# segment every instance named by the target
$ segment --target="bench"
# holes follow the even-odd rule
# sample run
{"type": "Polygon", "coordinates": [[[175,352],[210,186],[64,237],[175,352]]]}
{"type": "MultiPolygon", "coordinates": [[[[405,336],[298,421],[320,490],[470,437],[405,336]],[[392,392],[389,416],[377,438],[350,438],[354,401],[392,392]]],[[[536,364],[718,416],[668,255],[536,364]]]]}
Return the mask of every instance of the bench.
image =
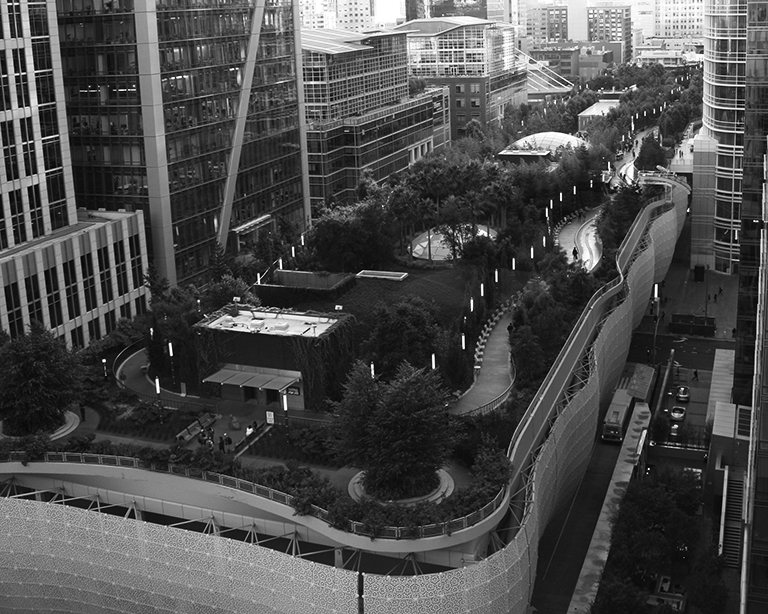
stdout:
{"type": "Polygon", "coordinates": [[[210,413],[206,413],[198,418],[175,436],[175,440],[181,442],[188,442],[199,434],[202,430],[215,423],[216,417],[210,413]]]}

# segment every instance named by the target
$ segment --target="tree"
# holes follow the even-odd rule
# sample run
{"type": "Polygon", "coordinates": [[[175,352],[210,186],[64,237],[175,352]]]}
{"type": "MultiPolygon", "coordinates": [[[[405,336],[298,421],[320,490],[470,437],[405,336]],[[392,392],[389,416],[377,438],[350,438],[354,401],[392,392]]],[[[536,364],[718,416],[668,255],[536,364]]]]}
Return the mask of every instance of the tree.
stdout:
{"type": "Polygon", "coordinates": [[[664,151],[653,136],[650,135],[643,139],[642,145],[639,153],[635,161],[635,166],[640,170],[656,170],[657,166],[666,166],[666,155],[664,151]]]}
{"type": "Polygon", "coordinates": [[[227,258],[226,253],[222,245],[217,241],[211,251],[209,262],[208,271],[211,282],[218,282],[226,275],[231,275],[231,271],[227,263],[227,258]]]}
{"type": "Polygon", "coordinates": [[[70,405],[80,399],[82,371],[78,355],[68,350],[64,342],[56,337],[40,323],[33,322],[28,333],[5,343],[0,349],[0,412],[4,420],[4,433],[18,436],[54,430],[63,424],[65,412],[70,405]]]}
{"type": "Polygon", "coordinates": [[[379,499],[398,499],[425,494],[437,485],[436,472],[449,460],[454,441],[453,427],[446,409],[447,393],[442,387],[436,372],[415,368],[406,362],[401,365],[395,378],[388,384],[371,377],[368,365],[360,361],[353,368],[348,379],[342,401],[336,404],[332,429],[333,448],[341,461],[348,466],[358,467],[364,471],[363,484],[368,494],[379,499]]]}
{"type": "Polygon", "coordinates": [[[435,351],[436,343],[440,334],[437,309],[418,296],[410,296],[393,305],[379,304],[374,312],[375,325],[365,345],[365,352],[370,360],[374,361],[379,374],[383,379],[388,380],[396,374],[400,364],[405,360],[417,367],[425,367],[430,364],[431,354],[435,351]]]}

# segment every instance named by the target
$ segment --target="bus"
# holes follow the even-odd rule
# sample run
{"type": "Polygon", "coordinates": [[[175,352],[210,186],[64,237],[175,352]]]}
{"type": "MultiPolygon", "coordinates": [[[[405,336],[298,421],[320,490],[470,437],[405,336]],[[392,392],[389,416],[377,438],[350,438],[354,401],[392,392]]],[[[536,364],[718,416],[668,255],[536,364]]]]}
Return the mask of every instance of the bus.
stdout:
{"type": "Polygon", "coordinates": [[[607,412],[602,426],[601,437],[603,441],[610,442],[622,442],[635,404],[635,398],[629,394],[627,390],[623,389],[618,389],[615,393],[607,412]]]}

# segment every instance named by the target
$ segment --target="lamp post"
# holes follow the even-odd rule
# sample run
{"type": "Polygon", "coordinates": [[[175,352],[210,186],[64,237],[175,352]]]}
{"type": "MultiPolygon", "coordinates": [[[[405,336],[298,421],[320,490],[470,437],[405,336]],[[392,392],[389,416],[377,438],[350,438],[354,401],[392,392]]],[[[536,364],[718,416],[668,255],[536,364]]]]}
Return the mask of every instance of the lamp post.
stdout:
{"type": "Polygon", "coordinates": [[[175,370],[173,356],[173,348],[172,343],[170,340],[168,343],[168,350],[171,364],[172,376],[172,382],[175,387],[175,370]]]}
{"type": "Polygon", "coordinates": [[[104,379],[107,380],[108,378],[107,366],[107,362],[106,358],[102,358],[102,360],[104,379]]]}
{"type": "Polygon", "coordinates": [[[659,309],[659,284],[654,284],[653,311],[654,319],[655,323],[653,341],[652,364],[656,365],[656,347],[657,335],[660,318],[659,309]]]}

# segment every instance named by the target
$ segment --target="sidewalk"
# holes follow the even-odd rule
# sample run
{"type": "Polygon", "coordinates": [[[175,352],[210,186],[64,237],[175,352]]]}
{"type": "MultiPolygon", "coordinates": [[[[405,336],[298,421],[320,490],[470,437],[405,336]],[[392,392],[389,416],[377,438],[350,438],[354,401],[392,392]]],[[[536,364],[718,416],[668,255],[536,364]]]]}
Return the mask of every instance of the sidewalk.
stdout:
{"type": "Polygon", "coordinates": [[[466,414],[498,398],[511,385],[509,334],[507,327],[511,322],[511,315],[508,311],[502,317],[491,332],[486,344],[482,363],[479,374],[473,385],[450,409],[450,413],[456,415],[466,414]]]}
{"type": "MultiPolygon", "coordinates": [[[[659,325],[659,334],[669,334],[668,327],[672,314],[687,314],[714,317],[716,326],[716,339],[732,340],[736,321],[738,293],[738,276],[710,270],[705,271],[703,281],[694,281],[694,272],[690,264],[690,253],[691,237],[690,218],[688,218],[676,246],[674,256],[663,285],[660,289],[661,302],[660,311],[665,315],[659,325]]],[[[649,309],[637,330],[644,332],[653,332],[655,323],[649,309]]]]}

